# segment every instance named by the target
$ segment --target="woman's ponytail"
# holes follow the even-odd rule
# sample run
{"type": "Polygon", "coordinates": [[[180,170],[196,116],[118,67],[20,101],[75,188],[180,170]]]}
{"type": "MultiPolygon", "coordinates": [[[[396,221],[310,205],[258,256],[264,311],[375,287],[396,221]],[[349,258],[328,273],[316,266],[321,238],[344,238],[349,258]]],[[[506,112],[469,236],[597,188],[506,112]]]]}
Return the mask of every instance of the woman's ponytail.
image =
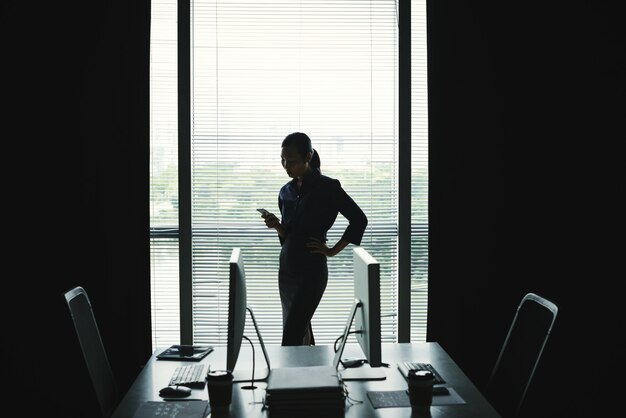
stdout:
{"type": "Polygon", "coordinates": [[[321,173],[321,163],[319,155],[317,151],[313,148],[312,150],[312,154],[311,159],[309,162],[310,167],[316,170],[321,173]]]}

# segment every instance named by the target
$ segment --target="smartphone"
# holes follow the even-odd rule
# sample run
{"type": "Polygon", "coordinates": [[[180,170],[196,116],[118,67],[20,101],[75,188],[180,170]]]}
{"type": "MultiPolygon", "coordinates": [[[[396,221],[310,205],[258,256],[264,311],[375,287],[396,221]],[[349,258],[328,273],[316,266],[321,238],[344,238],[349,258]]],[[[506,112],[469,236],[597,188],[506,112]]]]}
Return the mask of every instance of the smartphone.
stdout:
{"type": "Polygon", "coordinates": [[[255,209],[258,211],[264,216],[266,216],[271,212],[269,212],[266,210],[262,208],[255,209]]]}

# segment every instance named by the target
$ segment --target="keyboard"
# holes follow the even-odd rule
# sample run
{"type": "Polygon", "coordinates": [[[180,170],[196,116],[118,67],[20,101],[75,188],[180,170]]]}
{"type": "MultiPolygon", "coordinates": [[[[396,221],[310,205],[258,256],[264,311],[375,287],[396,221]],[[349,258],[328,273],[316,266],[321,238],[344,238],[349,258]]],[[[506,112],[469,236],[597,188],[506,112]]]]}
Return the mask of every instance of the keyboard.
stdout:
{"type": "Polygon", "coordinates": [[[206,377],[208,370],[207,364],[203,363],[194,363],[196,364],[185,365],[177,367],[171,377],[169,384],[171,386],[177,385],[200,389],[205,387],[206,381],[206,377]]]}
{"type": "Polygon", "coordinates": [[[434,378],[434,384],[444,384],[445,381],[434,367],[429,363],[417,362],[403,361],[397,363],[397,367],[405,378],[408,379],[408,374],[409,370],[424,370],[429,371],[433,374],[434,378]]]}

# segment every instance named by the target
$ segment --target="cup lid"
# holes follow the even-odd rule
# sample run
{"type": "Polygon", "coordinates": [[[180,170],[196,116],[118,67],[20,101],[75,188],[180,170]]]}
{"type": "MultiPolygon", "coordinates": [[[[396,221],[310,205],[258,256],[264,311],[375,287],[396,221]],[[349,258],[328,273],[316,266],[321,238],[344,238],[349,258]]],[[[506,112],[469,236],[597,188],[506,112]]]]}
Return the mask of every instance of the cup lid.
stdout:
{"type": "Polygon", "coordinates": [[[216,380],[228,380],[232,379],[232,373],[228,370],[211,370],[207,375],[207,379],[216,380]]]}
{"type": "Polygon", "coordinates": [[[421,380],[431,380],[434,378],[433,373],[427,370],[409,370],[409,377],[410,379],[421,380]]]}

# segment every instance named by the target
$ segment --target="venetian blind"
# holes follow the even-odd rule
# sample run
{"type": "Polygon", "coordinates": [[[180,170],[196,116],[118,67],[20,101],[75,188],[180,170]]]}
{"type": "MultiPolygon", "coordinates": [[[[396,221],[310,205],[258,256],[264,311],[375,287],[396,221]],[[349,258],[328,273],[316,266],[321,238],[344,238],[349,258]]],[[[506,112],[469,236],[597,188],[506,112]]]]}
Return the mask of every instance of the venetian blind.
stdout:
{"type": "MultiPolygon", "coordinates": [[[[282,314],[277,282],[280,246],[275,230],[268,230],[255,209],[262,207],[278,215],[277,198],[279,188],[289,180],[280,164],[280,144],[286,134],[296,131],[307,132],[320,155],[324,174],[338,179],[368,216],[369,224],[362,244],[381,264],[381,289],[384,339],[392,342],[395,336],[397,218],[396,146],[397,140],[397,24],[395,3],[391,1],[220,1],[198,0],[192,2],[192,219],[194,342],[225,344],[228,295],[228,260],[233,247],[241,247],[247,279],[248,305],[253,310],[264,340],[267,344],[281,344],[282,314]]],[[[312,321],[316,343],[331,344],[341,333],[353,301],[352,244],[336,257],[329,259],[329,279],[326,291],[312,321]]],[[[341,214],[329,234],[329,243],[334,245],[347,225],[341,214]]],[[[246,335],[253,336],[252,322],[248,319],[246,335]]]]}
{"type": "Polygon", "coordinates": [[[180,343],[179,285],[178,192],[178,136],[177,55],[177,0],[153,0],[151,6],[150,85],[150,203],[151,305],[152,343],[154,348],[180,343]]]}
{"type": "MultiPolygon", "coordinates": [[[[256,209],[261,206],[278,214],[277,199],[278,189],[289,180],[280,166],[280,144],[285,135],[296,130],[308,133],[321,157],[323,173],[337,179],[368,215],[369,224],[361,244],[381,263],[382,328],[384,342],[396,340],[397,250],[397,111],[397,7],[394,1],[338,1],[229,2],[195,1],[191,4],[192,113],[191,128],[193,296],[193,330],[195,343],[225,344],[228,289],[228,261],[232,247],[241,247],[247,276],[248,299],[266,344],[280,344],[282,317],[277,282],[279,243],[275,231],[266,229],[256,209]]],[[[177,236],[176,145],[176,1],[152,0],[151,130],[152,134],[151,200],[153,344],[157,346],[179,343],[177,236]]],[[[317,344],[330,344],[340,335],[352,303],[352,244],[336,257],[329,259],[329,285],[312,321],[317,344]]],[[[341,215],[329,233],[329,243],[334,245],[347,225],[341,215]]],[[[419,279],[424,280],[423,239],[417,252],[419,279]]],[[[411,335],[425,334],[425,323],[418,322],[411,335]]],[[[424,233],[423,211],[413,227],[424,233]]],[[[417,315],[411,318],[425,318],[425,297],[417,315]]],[[[249,318],[245,335],[255,339],[249,318]]],[[[417,206],[426,208],[425,200],[417,206]]]]}
{"type": "Polygon", "coordinates": [[[412,0],[411,5],[411,172],[411,322],[411,342],[426,341],[427,309],[428,295],[428,109],[427,70],[426,7],[426,0],[412,0]]]}

